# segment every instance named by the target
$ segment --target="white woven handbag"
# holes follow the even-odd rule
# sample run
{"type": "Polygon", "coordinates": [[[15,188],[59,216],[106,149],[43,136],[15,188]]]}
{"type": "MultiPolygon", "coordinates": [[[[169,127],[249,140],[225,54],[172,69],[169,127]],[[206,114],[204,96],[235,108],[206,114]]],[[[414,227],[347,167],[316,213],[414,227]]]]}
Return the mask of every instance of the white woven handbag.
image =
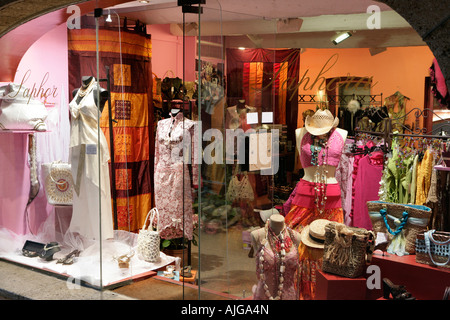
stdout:
{"type": "Polygon", "coordinates": [[[149,211],[145,220],[142,228],[139,232],[137,240],[138,247],[137,250],[140,258],[148,262],[158,262],[160,259],[160,239],[159,230],[157,226],[155,231],[153,228],[153,222],[155,218],[159,219],[159,213],[157,208],[154,208],[149,211]],[[147,228],[146,226],[147,222],[150,216],[150,222],[147,228]]]}
{"type": "Polygon", "coordinates": [[[54,161],[56,162],[42,164],[43,174],[45,178],[44,183],[44,187],[48,203],[52,205],[72,205],[73,200],[73,196],[74,184],[71,169],[71,164],[60,161],[54,161]]]}

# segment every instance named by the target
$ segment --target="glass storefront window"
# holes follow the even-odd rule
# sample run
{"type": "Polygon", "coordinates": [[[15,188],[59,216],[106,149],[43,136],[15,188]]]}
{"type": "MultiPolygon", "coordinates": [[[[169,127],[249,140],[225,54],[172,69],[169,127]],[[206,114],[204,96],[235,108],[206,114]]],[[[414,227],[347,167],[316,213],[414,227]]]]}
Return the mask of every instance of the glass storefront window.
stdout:
{"type": "MultiPolygon", "coordinates": [[[[404,204],[425,197],[407,187],[392,188],[389,169],[394,167],[408,179],[406,172],[413,172],[414,157],[435,157],[429,164],[437,165],[446,142],[445,97],[434,95],[440,69],[432,53],[407,22],[387,6],[364,1],[351,7],[325,8],[311,2],[301,7],[293,0],[288,11],[273,1],[257,5],[253,0],[239,5],[217,0],[207,0],[194,5],[191,1],[125,2],[106,8],[95,8],[94,1],[59,9],[67,21],[62,21],[31,44],[16,67],[15,75],[0,83],[0,170],[3,178],[0,187],[0,259],[49,273],[66,281],[66,295],[82,287],[93,289],[95,298],[110,299],[110,292],[133,298],[154,300],[333,299],[316,285],[316,280],[331,281],[321,269],[325,239],[307,241],[314,221],[322,219],[368,230],[374,230],[366,201],[380,200],[404,204]],[[424,110],[433,105],[438,111],[433,122],[424,110]],[[379,27],[379,18],[390,22],[389,27],[379,27]]],[[[449,232],[447,214],[432,203],[423,201],[437,211],[426,227],[449,232]]],[[[406,278],[400,278],[420,296],[424,295],[406,278]]],[[[363,297],[381,296],[381,287],[363,297]]],[[[442,170],[434,173],[435,179],[445,180],[442,170]]],[[[387,267],[375,257],[374,266],[387,267]]]]}

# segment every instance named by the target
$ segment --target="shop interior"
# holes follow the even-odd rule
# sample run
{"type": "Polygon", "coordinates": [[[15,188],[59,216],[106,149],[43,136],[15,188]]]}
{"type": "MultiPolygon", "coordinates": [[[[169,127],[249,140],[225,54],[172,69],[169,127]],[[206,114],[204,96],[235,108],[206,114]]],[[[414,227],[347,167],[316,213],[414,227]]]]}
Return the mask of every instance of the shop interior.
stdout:
{"type": "MultiPolygon", "coordinates": [[[[430,49],[407,21],[386,5],[375,1],[228,1],[208,0],[204,4],[180,6],[173,0],[123,2],[56,23],[25,50],[11,80],[1,78],[0,94],[15,93],[44,120],[26,128],[10,128],[0,121],[0,156],[2,180],[0,187],[0,259],[58,275],[81,280],[83,285],[112,290],[138,299],[185,298],[185,290],[195,290],[198,299],[252,299],[259,280],[251,233],[262,228],[275,213],[288,219],[287,202],[305,173],[298,152],[298,131],[317,110],[329,110],[339,121],[337,127],[348,132],[337,173],[344,225],[372,230],[376,227],[369,215],[368,201],[423,205],[433,209],[425,228],[450,232],[447,171],[442,154],[448,149],[450,107],[448,91],[442,89],[439,66],[430,49]],[[141,231],[147,228],[151,213],[157,215],[159,229],[159,258],[150,262],[140,257],[138,244],[141,231]],[[412,168],[416,156],[427,159],[431,174],[419,181],[427,187],[425,195],[412,193],[399,182],[412,168]],[[51,204],[47,187],[56,181],[50,173],[59,170],[64,183],[64,173],[72,172],[71,192],[78,195],[66,203],[51,204]],[[90,112],[95,120],[86,135],[80,133],[78,104],[89,90],[101,90],[93,102],[103,107],[90,112]],[[175,168],[164,146],[181,141],[181,165],[175,168]],[[154,279],[173,285],[173,295],[156,295],[154,279]],[[23,254],[25,246],[31,250],[45,243],[46,257],[23,254]],[[243,140],[232,136],[236,130],[254,130],[243,140]],[[86,158],[85,177],[77,181],[82,156],[86,158]],[[249,160],[264,145],[263,157],[270,162],[249,160]],[[176,127],[179,137],[162,137],[176,127]],[[431,193],[432,175],[440,186],[431,193]],[[362,167],[368,157],[377,165],[362,167]]],[[[428,290],[433,284],[417,275],[414,283],[395,272],[394,262],[406,268],[415,263],[415,255],[396,248],[376,250],[373,258],[395,284],[404,284],[416,299],[437,299],[450,284],[449,269],[441,268],[431,279],[445,277],[438,289],[428,290]]],[[[334,299],[332,290],[325,292],[319,285],[303,299],[334,299]]],[[[381,289],[366,293],[348,292],[349,299],[376,299],[383,295],[381,289]]],[[[54,192],[62,195],[66,186],[60,182],[54,192]]],[[[304,225],[292,225],[300,234],[304,225]]],[[[76,11],[61,9],[67,16],[76,11]]],[[[423,270],[435,270],[423,263],[423,270]]],[[[322,282],[331,281],[321,273],[322,282]]]]}

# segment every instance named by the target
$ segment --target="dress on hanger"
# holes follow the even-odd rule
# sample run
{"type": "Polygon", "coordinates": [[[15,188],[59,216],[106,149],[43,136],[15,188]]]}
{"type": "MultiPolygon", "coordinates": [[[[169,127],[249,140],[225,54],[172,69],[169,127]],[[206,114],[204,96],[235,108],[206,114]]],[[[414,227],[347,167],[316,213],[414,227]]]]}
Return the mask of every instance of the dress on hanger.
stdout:
{"type": "Polygon", "coordinates": [[[196,122],[189,119],[184,118],[183,113],[179,112],[176,116],[158,121],[155,143],[155,166],[154,175],[155,205],[159,212],[158,226],[161,238],[166,239],[185,237],[190,240],[192,239],[193,229],[193,213],[191,187],[191,179],[188,164],[192,163],[192,181],[194,186],[197,186],[198,172],[198,161],[194,161],[197,151],[196,122]]]}
{"type": "Polygon", "coordinates": [[[427,200],[428,194],[430,188],[431,180],[433,165],[433,154],[427,149],[421,162],[418,163],[417,170],[416,193],[415,204],[420,205],[424,205],[427,200]]]}
{"type": "Polygon", "coordinates": [[[367,202],[370,201],[379,200],[378,192],[379,190],[379,183],[382,177],[383,165],[383,153],[377,152],[372,155],[368,155],[362,158],[359,162],[358,173],[355,182],[355,188],[354,211],[352,219],[352,225],[355,227],[364,228],[368,230],[372,230],[372,226],[367,207],[367,202]]]}
{"type": "Polygon", "coordinates": [[[74,192],[73,199],[73,212],[69,230],[87,238],[99,240],[99,208],[101,203],[101,221],[102,239],[113,238],[113,224],[110,185],[109,166],[108,161],[110,157],[107,141],[102,131],[100,129],[100,140],[98,140],[98,108],[95,102],[93,88],[95,87],[95,83],[88,88],[86,93],[82,98],[78,104],[77,101],[81,96],[79,90],[69,105],[71,116],[70,155],[71,161],[71,168],[76,190],[79,183],[79,193],[74,192]],[[100,168],[98,161],[97,143],[100,148],[100,168]],[[100,204],[99,201],[99,187],[101,189],[100,204]]]}

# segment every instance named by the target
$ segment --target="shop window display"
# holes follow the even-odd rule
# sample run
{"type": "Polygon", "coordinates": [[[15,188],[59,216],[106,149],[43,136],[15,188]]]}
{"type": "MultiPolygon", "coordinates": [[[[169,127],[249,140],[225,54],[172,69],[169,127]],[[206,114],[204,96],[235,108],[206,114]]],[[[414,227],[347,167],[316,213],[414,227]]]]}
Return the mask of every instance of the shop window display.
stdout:
{"type": "MultiPolygon", "coordinates": [[[[21,154],[13,169],[25,175],[12,183],[12,187],[22,186],[20,200],[27,208],[14,235],[2,219],[0,253],[4,259],[78,278],[97,287],[121,286],[117,292],[133,286],[132,278],[170,280],[182,285],[174,290],[180,292],[187,281],[197,287],[199,300],[210,292],[227,299],[282,300],[324,299],[323,281],[331,281],[323,270],[325,227],[329,222],[372,230],[374,225],[366,202],[380,200],[429,206],[433,211],[429,226],[444,230],[449,226],[439,195],[445,194],[445,170],[439,170],[441,155],[449,146],[445,137],[415,136],[418,120],[411,122],[411,106],[421,100],[417,87],[405,82],[397,84],[400,66],[387,64],[396,57],[412,56],[408,50],[412,50],[425,60],[433,56],[421,48],[389,48],[378,56],[363,54],[363,48],[287,48],[273,49],[280,39],[274,29],[270,49],[264,47],[237,49],[232,35],[203,36],[203,21],[214,18],[221,24],[222,12],[213,0],[199,17],[196,37],[188,37],[186,29],[177,40],[175,25],[162,27],[172,32],[157,33],[158,28],[128,18],[125,10],[113,27],[106,25],[104,10],[98,38],[94,31],[91,17],[85,17],[82,30],[69,30],[66,46],[69,57],[67,95],[56,102],[57,110],[46,101],[48,132],[30,129],[0,135],[3,150],[21,147],[21,154]],[[69,183],[74,188],[71,206],[51,205],[42,195],[47,174],[62,164],[71,166],[72,181],[57,181],[54,187],[60,191],[69,183]],[[138,251],[138,234],[145,228],[156,230],[160,237],[160,259],[155,262],[144,261],[138,251]],[[332,102],[332,79],[371,79],[360,96],[356,85],[350,101],[341,99],[348,94],[340,82],[332,102]],[[153,61],[153,53],[170,56],[163,43],[172,41],[184,50],[165,60],[153,61]],[[176,243],[186,245],[181,257],[172,256],[163,248],[176,243]],[[29,228],[39,208],[44,205],[46,216],[29,228]],[[58,154],[45,144],[47,140],[62,142],[58,154]],[[157,210],[159,217],[148,225],[145,218],[150,210],[157,210]],[[251,161],[261,148],[269,163],[251,161]],[[159,80],[161,96],[154,98],[152,88],[159,80]],[[167,82],[176,78],[176,98],[167,82]],[[387,69],[376,70],[374,61],[383,61],[387,69]],[[59,118],[56,127],[48,119],[59,118]],[[335,57],[336,63],[329,66],[330,57],[335,57]],[[100,50],[94,47],[96,40],[100,40],[100,50]],[[227,146],[231,135],[234,148],[227,146]],[[209,155],[215,162],[204,161],[209,155]],[[379,99],[367,101],[362,96],[379,99]],[[306,106],[305,96],[312,97],[306,106]],[[65,136],[58,141],[57,133],[65,136]]],[[[385,297],[395,299],[421,298],[421,294],[403,278],[384,279],[385,297]],[[408,291],[396,287],[400,281],[408,285],[408,291]]],[[[376,242],[388,261],[409,256],[385,244],[382,235],[376,242]]],[[[421,74],[412,76],[417,83],[423,79],[421,74]]]]}

